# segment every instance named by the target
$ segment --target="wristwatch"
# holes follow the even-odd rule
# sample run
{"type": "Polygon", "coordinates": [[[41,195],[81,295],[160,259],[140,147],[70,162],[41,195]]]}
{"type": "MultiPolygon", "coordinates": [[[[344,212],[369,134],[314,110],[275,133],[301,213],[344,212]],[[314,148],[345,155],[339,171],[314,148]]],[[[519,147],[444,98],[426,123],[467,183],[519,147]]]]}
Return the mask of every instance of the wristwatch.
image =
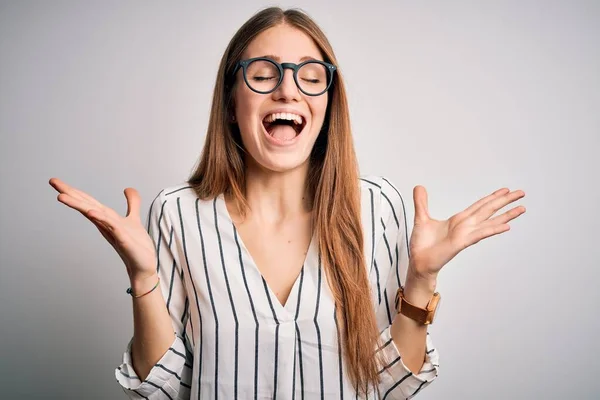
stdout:
{"type": "Polygon", "coordinates": [[[408,302],[404,296],[404,288],[400,287],[397,292],[395,302],[396,311],[424,325],[428,325],[433,323],[436,311],[441,297],[438,292],[434,293],[432,297],[425,308],[418,307],[408,302]]]}

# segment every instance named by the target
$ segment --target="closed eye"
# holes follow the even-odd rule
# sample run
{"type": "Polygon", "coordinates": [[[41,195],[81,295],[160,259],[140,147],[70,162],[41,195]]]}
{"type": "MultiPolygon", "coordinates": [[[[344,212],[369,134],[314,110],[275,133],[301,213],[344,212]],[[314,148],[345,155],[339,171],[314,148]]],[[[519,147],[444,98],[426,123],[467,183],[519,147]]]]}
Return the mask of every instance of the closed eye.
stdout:
{"type": "Polygon", "coordinates": [[[320,82],[320,80],[318,79],[311,79],[303,78],[302,80],[305,82],[313,84],[316,84],[320,82]]]}
{"type": "Polygon", "coordinates": [[[274,77],[266,77],[256,76],[252,78],[253,80],[261,82],[264,81],[272,80],[273,79],[277,79],[274,77]]]}

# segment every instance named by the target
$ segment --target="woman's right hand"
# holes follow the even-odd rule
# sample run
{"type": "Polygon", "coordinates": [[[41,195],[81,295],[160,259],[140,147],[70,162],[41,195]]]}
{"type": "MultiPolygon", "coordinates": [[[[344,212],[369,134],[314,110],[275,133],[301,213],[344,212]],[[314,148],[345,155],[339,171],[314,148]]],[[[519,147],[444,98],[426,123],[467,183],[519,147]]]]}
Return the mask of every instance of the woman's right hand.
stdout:
{"type": "Polygon", "coordinates": [[[124,192],[127,202],[127,213],[124,218],[110,208],[105,206],[89,195],[69,185],[57,178],[51,178],[48,183],[59,192],[57,200],[81,213],[93,223],[104,237],[117,252],[125,264],[132,286],[135,282],[141,285],[156,274],[156,252],[154,243],[142,223],[140,217],[140,207],[141,199],[137,191],[133,188],[126,188],[124,192]]]}

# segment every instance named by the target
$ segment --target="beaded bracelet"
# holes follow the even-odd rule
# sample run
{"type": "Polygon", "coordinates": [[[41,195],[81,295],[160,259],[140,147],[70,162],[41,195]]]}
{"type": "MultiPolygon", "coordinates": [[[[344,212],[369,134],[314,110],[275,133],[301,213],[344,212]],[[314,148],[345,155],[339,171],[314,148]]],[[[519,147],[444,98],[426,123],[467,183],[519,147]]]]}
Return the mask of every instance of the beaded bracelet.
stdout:
{"type": "Polygon", "coordinates": [[[158,286],[160,282],[160,277],[158,277],[158,280],[154,287],[147,292],[140,295],[134,295],[132,292],[132,288],[130,287],[125,291],[132,296],[132,297],[137,298],[144,296],[155,290],[158,286]]]}

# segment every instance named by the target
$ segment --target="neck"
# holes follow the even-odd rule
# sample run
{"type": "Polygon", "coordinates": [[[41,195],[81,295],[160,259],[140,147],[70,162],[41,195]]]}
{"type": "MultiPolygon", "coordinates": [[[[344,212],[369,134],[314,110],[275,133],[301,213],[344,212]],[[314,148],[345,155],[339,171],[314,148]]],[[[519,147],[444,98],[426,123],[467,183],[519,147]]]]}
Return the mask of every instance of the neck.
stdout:
{"type": "Polygon", "coordinates": [[[271,225],[306,216],[310,211],[310,202],[308,198],[307,184],[308,162],[292,170],[283,172],[275,172],[266,170],[258,166],[249,164],[246,173],[246,196],[249,206],[248,215],[255,219],[271,225]]]}

